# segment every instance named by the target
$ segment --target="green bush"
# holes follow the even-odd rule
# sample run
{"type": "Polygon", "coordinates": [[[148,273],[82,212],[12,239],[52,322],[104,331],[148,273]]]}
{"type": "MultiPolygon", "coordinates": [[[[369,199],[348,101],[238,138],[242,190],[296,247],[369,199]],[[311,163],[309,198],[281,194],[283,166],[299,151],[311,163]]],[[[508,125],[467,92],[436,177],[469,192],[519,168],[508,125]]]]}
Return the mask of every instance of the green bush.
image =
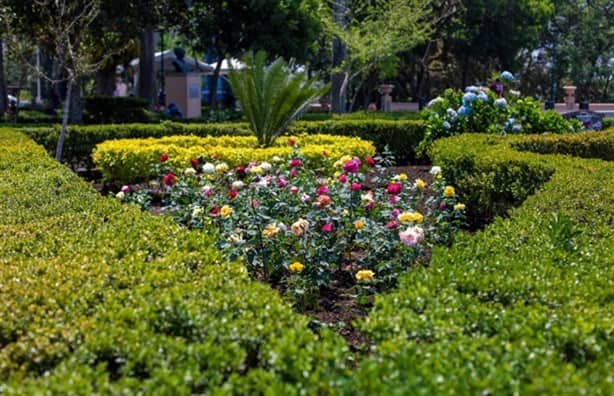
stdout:
{"type": "Polygon", "coordinates": [[[614,117],[604,117],[602,121],[602,129],[605,129],[614,128],[614,117]]]}
{"type": "MultiPolygon", "coordinates": [[[[25,109],[19,109],[17,117],[17,124],[52,124],[61,122],[61,115],[53,115],[47,114],[41,110],[25,109]]],[[[0,122],[12,123],[9,115],[5,113],[4,118],[0,117],[0,122]]]]}
{"type": "Polygon", "coordinates": [[[383,152],[386,147],[392,152],[398,164],[416,163],[416,148],[424,136],[424,126],[423,122],[415,120],[402,121],[382,120],[330,120],[332,121],[312,122],[303,121],[297,123],[289,130],[288,134],[302,134],[300,133],[352,136],[373,142],[378,152],[383,152]]]}
{"type": "MultiPolygon", "coordinates": [[[[510,147],[511,142],[525,138],[498,138],[481,135],[463,135],[436,142],[433,155],[437,164],[444,164],[445,175],[465,174],[457,183],[481,180],[474,172],[492,173],[492,179],[507,178],[513,160],[516,166],[534,169],[533,175],[546,168],[551,177],[505,219],[499,219],[475,235],[459,235],[452,248],[435,248],[429,267],[408,272],[396,291],[377,300],[375,308],[368,319],[358,324],[374,347],[374,353],[359,364],[353,385],[359,394],[494,394],[608,395],[612,393],[611,373],[614,367],[611,357],[614,352],[611,283],[614,278],[614,229],[611,222],[614,217],[614,164],[600,160],[517,152],[510,147]],[[454,168],[471,164],[474,169],[459,173],[454,168]]],[[[518,182],[509,180],[508,189],[518,182]]],[[[475,188],[489,188],[480,183],[475,188]]],[[[474,187],[468,185],[465,195],[474,187]]]]}
{"type": "Polygon", "coordinates": [[[614,278],[614,205],[613,162],[517,151],[511,146],[526,137],[503,138],[485,135],[464,135],[436,142],[433,152],[435,160],[444,164],[444,174],[454,174],[450,168],[471,162],[476,172],[493,172],[493,179],[508,177],[512,158],[531,175],[549,175],[522,204],[475,235],[459,235],[451,248],[435,248],[428,268],[415,268],[402,277],[397,291],[377,298],[370,316],[354,324],[366,339],[369,353],[364,356],[351,355],[339,339],[326,332],[316,335],[306,330],[307,318],[293,314],[270,289],[248,280],[240,264],[225,263],[211,247],[212,236],[178,229],[169,218],[151,216],[101,197],[20,134],[4,130],[0,132],[0,229],[3,236],[0,252],[0,388],[4,394],[174,394],[207,393],[236,394],[485,394],[611,395],[614,350],[611,283],[614,278]]]}
{"type": "Polygon", "coordinates": [[[133,97],[90,96],[86,98],[84,109],[84,121],[89,124],[118,123],[136,123],[149,121],[148,110],[149,104],[147,100],[133,97]]]}
{"type": "Polygon", "coordinates": [[[250,281],[242,264],[225,262],[213,247],[213,237],[180,229],[168,217],[155,217],[100,195],[46,155],[25,136],[5,129],[0,131],[0,229],[3,236],[0,252],[0,389],[2,394],[179,394],[224,393],[247,394],[328,394],[345,375],[347,352],[339,338],[325,331],[317,335],[308,330],[306,317],[297,315],[269,287],[250,281]]]}
{"type": "MultiPolygon", "coordinates": [[[[164,122],[160,124],[132,124],[110,125],[69,126],[64,147],[64,157],[69,162],[82,162],[89,167],[92,167],[91,154],[96,145],[107,140],[134,138],[159,137],[177,135],[214,136],[233,135],[243,136],[251,135],[246,123],[214,123],[200,124],[169,122],[164,122]]],[[[291,135],[306,134],[325,134],[357,137],[374,142],[377,152],[382,152],[387,145],[400,163],[412,162],[415,158],[415,148],[423,135],[423,124],[419,121],[375,121],[336,121],[314,122],[298,122],[287,132],[291,135]]],[[[32,139],[46,148],[48,152],[54,153],[60,127],[29,127],[23,129],[32,139]]]]}
{"type": "Polygon", "coordinates": [[[561,136],[548,135],[532,136],[521,140],[512,144],[513,147],[519,150],[545,154],[565,154],[585,158],[598,158],[609,161],[614,161],[614,128],[601,132],[588,132],[577,134],[561,136]]]}

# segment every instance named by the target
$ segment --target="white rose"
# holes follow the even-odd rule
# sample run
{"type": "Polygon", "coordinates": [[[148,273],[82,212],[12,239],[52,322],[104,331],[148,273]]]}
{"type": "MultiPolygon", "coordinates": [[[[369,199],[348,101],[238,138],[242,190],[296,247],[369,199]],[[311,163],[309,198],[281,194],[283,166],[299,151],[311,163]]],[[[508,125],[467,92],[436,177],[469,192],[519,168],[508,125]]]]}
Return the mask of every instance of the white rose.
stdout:
{"type": "Polygon", "coordinates": [[[433,175],[436,175],[441,173],[441,168],[438,166],[433,166],[430,171],[429,173],[433,175]]]}
{"type": "Polygon", "coordinates": [[[211,174],[215,173],[215,167],[213,164],[209,163],[205,163],[202,167],[202,169],[203,173],[207,174],[211,174]]]}

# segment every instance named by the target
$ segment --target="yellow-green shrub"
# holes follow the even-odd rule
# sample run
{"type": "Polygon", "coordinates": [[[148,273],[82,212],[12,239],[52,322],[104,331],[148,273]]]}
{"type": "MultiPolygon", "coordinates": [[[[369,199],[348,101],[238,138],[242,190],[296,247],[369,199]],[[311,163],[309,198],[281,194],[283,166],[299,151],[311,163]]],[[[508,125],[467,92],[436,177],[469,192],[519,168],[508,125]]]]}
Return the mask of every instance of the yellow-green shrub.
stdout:
{"type": "MultiPolygon", "coordinates": [[[[166,153],[169,157],[167,164],[177,173],[189,166],[191,159],[200,158],[206,161],[215,157],[219,160],[227,162],[231,166],[245,165],[252,161],[272,161],[274,155],[287,160],[292,155],[293,149],[286,138],[281,138],[270,148],[257,148],[256,138],[252,136],[199,137],[193,136],[173,136],[160,138],[112,140],[99,144],[94,151],[92,156],[97,168],[101,170],[105,179],[114,183],[125,183],[157,176],[154,166],[159,163],[160,154],[166,153]]],[[[363,158],[375,154],[375,148],[371,143],[357,138],[326,135],[303,135],[292,138],[299,144],[302,155],[315,166],[326,166],[329,158],[338,158],[346,154],[363,158]]]]}

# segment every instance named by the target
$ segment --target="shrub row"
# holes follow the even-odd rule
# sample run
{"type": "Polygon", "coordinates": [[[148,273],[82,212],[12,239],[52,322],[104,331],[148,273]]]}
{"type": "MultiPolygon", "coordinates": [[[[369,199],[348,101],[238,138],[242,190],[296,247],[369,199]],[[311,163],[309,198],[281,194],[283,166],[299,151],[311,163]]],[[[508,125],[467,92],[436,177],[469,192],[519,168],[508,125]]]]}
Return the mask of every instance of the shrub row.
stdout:
{"type": "MultiPolygon", "coordinates": [[[[170,122],[164,122],[158,125],[150,124],[133,124],[78,126],[71,126],[66,137],[64,152],[64,158],[69,162],[82,162],[88,166],[92,165],[90,156],[94,147],[98,144],[108,140],[131,138],[159,137],[175,135],[217,136],[227,135],[240,136],[251,135],[246,123],[222,123],[190,124],[170,122]]],[[[374,120],[307,122],[298,122],[287,132],[292,135],[305,134],[325,134],[357,137],[372,141],[375,145],[378,152],[383,151],[386,146],[392,151],[398,162],[405,163],[413,161],[415,157],[415,147],[423,136],[423,124],[419,121],[394,121],[374,120]]],[[[42,145],[52,154],[55,150],[59,126],[42,128],[25,128],[24,131],[38,143],[42,145]]]]}
{"type": "Polygon", "coordinates": [[[519,152],[509,147],[516,139],[491,137],[482,135],[464,135],[435,142],[434,163],[444,164],[444,175],[458,177],[454,184],[469,183],[463,192],[470,205],[472,188],[492,189],[490,194],[497,196],[502,188],[512,191],[525,182],[508,179],[515,168],[532,168],[530,172],[517,172],[518,178],[547,173],[551,177],[518,208],[511,210],[509,218],[499,219],[475,235],[459,235],[453,248],[435,248],[429,268],[409,271],[395,292],[377,299],[374,311],[359,326],[375,346],[373,355],[361,362],[354,377],[361,394],[498,394],[607,395],[612,393],[613,352],[612,281],[614,277],[614,203],[613,162],[519,152]],[[483,179],[510,181],[496,185],[482,184],[483,179]]]}
{"type": "Polygon", "coordinates": [[[149,102],[145,99],[134,97],[91,96],[86,98],[84,108],[85,112],[84,117],[84,121],[88,123],[136,123],[149,121],[149,114],[147,110],[149,106],[149,102]]]}
{"type": "Polygon", "coordinates": [[[316,336],[307,328],[307,318],[297,315],[268,287],[250,280],[242,264],[225,262],[213,247],[213,237],[178,228],[170,218],[153,216],[99,195],[87,185],[51,159],[25,136],[5,129],[0,131],[0,229],[2,240],[0,255],[0,393],[9,395],[38,394],[194,394],[211,393],[254,394],[323,394],[330,393],[346,375],[347,350],[338,337],[325,331],[316,336]]]}
{"type": "MultiPolygon", "coordinates": [[[[289,144],[287,138],[279,138],[275,145],[268,148],[257,148],[256,138],[252,136],[231,136],[215,137],[175,136],[160,138],[111,140],[100,144],[95,148],[92,157],[97,168],[102,171],[103,176],[106,180],[116,184],[128,183],[140,180],[147,180],[159,176],[159,172],[156,168],[162,154],[168,154],[169,159],[166,165],[177,175],[190,165],[190,160],[197,159],[208,162],[223,161],[233,167],[241,165],[246,166],[253,161],[271,161],[276,156],[288,161],[293,152],[293,146],[289,144]]],[[[346,154],[363,158],[374,155],[375,149],[371,143],[357,138],[325,135],[303,135],[293,138],[300,146],[300,152],[313,166],[320,167],[329,165],[335,160],[346,154]]]]}
{"type": "Polygon", "coordinates": [[[601,132],[589,132],[560,136],[546,135],[532,136],[514,143],[511,145],[515,148],[522,151],[527,151],[545,154],[565,154],[585,158],[598,158],[609,161],[614,160],[614,128],[601,132]]]}

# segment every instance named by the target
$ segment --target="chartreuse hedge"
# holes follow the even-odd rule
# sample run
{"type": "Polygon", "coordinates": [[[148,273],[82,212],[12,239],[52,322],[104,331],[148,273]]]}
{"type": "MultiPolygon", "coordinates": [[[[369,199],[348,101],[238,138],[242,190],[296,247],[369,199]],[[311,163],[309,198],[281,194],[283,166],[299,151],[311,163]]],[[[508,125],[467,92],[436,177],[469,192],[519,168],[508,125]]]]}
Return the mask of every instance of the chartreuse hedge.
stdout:
{"type": "MultiPolygon", "coordinates": [[[[456,178],[457,189],[468,201],[473,199],[473,189],[483,190],[479,197],[500,197],[506,190],[512,198],[517,190],[525,196],[523,177],[542,183],[520,206],[475,235],[459,235],[452,248],[435,248],[429,268],[412,269],[402,280],[397,290],[377,299],[374,311],[359,325],[373,345],[373,355],[361,362],[355,375],[357,394],[492,394],[612,395],[613,391],[614,315],[613,297],[614,265],[614,163],[596,159],[584,159],[560,155],[542,155],[514,150],[511,145],[535,141],[532,137],[503,138],[471,134],[437,141],[432,152],[435,163],[442,164],[447,177],[456,178]]],[[[577,138],[584,141],[601,142],[600,135],[586,134],[577,138]]],[[[595,157],[600,155],[600,143],[595,145],[595,157]]]]}
{"type": "MultiPolygon", "coordinates": [[[[165,165],[177,174],[190,167],[190,160],[199,158],[203,161],[222,161],[233,167],[248,164],[252,161],[272,161],[276,156],[285,161],[289,160],[293,155],[294,147],[288,144],[288,138],[279,138],[272,147],[258,148],[256,136],[230,136],[214,137],[173,136],[156,139],[128,139],[112,140],[101,143],[93,150],[92,159],[107,181],[118,184],[150,179],[158,176],[155,167],[160,162],[159,158],[164,152],[169,158],[165,165]]],[[[375,154],[374,146],[370,142],[352,137],[324,135],[303,135],[291,137],[300,147],[300,154],[308,160],[312,166],[329,166],[335,160],[346,154],[364,158],[375,154]]]]}
{"type": "Polygon", "coordinates": [[[495,137],[484,135],[463,135],[435,142],[432,154],[449,178],[456,178],[457,192],[470,202],[472,187],[485,191],[478,197],[508,198],[509,214],[473,235],[459,235],[452,248],[434,248],[429,268],[414,268],[401,278],[398,290],[377,298],[371,315],[357,323],[370,346],[368,355],[354,358],[351,370],[345,364],[351,356],[337,338],[324,331],[319,337],[306,330],[307,320],[295,314],[268,288],[248,280],[240,265],[226,262],[210,248],[211,236],[183,231],[163,217],[153,217],[99,196],[21,135],[3,130],[0,135],[0,230],[3,240],[0,258],[0,389],[9,394],[173,393],[296,394],[468,394],[492,394],[611,395],[614,388],[612,283],[614,278],[614,163],[603,160],[517,151],[514,146],[527,137],[495,137]],[[532,196],[527,192],[524,177],[533,178],[532,196]]]}
{"type": "Polygon", "coordinates": [[[169,217],[153,216],[101,196],[62,166],[51,160],[43,150],[24,135],[4,129],[0,133],[0,301],[0,393],[13,395],[36,394],[170,394],[214,393],[325,394],[339,387],[346,374],[347,349],[339,338],[326,332],[316,335],[309,330],[307,318],[293,313],[291,307],[266,286],[250,280],[241,264],[226,262],[213,247],[213,237],[178,228],[169,217]]]}
{"type": "MultiPolygon", "coordinates": [[[[91,166],[91,153],[96,145],[108,140],[135,138],[161,137],[177,135],[214,136],[242,136],[251,135],[247,123],[221,123],[191,124],[171,122],[164,122],[160,124],[128,124],[106,125],[74,126],[69,127],[64,147],[64,157],[67,162],[82,162],[87,165],[91,166]]],[[[423,122],[413,120],[404,121],[382,120],[335,120],[319,122],[298,122],[292,126],[288,132],[289,135],[306,134],[325,134],[357,137],[374,142],[378,152],[382,152],[387,147],[395,156],[398,162],[411,162],[416,158],[415,148],[422,139],[424,134],[423,122]]],[[[60,126],[53,127],[27,127],[22,130],[38,143],[44,146],[50,153],[54,153],[60,126]]]]}

